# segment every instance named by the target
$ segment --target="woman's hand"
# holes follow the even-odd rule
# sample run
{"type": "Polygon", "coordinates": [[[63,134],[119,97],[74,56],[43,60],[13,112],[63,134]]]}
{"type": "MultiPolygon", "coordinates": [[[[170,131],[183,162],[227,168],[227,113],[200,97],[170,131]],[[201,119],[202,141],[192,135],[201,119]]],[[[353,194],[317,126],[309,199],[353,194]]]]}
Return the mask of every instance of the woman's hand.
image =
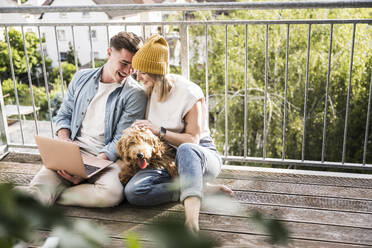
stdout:
{"type": "Polygon", "coordinates": [[[77,176],[76,176],[70,174],[64,170],[58,170],[57,173],[62,177],[68,181],[69,181],[75,185],[81,183],[84,179],[84,178],[77,176]]]}
{"type": "Polygon", "coordinates": [[[133,126],[137,126],[135,127],[150,129],[150,130],[154,135],[159,136],[160,134],[160,127],[158,127],[151,123],[150,121],[146,120],[137,120],[131,125],[133,126]]]}

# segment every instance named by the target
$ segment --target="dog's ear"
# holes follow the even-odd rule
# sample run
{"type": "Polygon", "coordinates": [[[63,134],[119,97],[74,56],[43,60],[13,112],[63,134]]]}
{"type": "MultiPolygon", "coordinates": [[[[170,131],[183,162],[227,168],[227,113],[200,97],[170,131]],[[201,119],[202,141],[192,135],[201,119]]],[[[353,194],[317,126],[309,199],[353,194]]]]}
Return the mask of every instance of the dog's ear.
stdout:
{"type": "Polygon", "coordinates": [[[161,157],[163,153],[164,155],[165,150],[165,146],[156,136],[155,139],[151,140],[153,141],[153,154],[158,157],[161,157]]]}
{"type": "Polygon", "coordinates": [[[117,143],[117,150],[120,157],[123,158],[123,151],[122,153],[123,149],[123,145],[124,141],[121,137],[117,143]]]}

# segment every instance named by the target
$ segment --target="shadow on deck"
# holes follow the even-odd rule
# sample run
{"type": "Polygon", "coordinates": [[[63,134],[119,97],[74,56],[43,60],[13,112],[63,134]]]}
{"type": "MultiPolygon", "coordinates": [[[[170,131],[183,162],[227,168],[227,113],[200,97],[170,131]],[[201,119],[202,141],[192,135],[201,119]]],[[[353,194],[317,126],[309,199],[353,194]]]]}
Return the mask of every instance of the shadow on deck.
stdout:
{"type": "MultiPolygon", "coordinates": [[[[367,247],[372,246],[372,175],[307,171],[250,167],[225,166],[222,172],[217,180],[231,187],[235,192],[238,209],[225,208],[212,210],[203,207],[200,219],[201,230],[220,240],[224,247],[272,247],[267,241],[267,235],[254,225],[251,218],[251,210],[255,209],[280,220],[290,229],[290,247],[367,247]]],[[[103,225],[110,232],[111,242],[107,247],[124,247],[121,232],[128,230],[138,233],[144,247],[152,247],[152,243],[146,232],[148,226],[154,218],[170,214],[183,215],[183,206],[179,204],[169,204],[156,207],[138,208],[124,202],[117,207],[104,209],[69,207],[64,207],[67,215],[72,218],[87,219],[103,225]]],[[[11,153],[0,162],[0,183],[9,182],[19,185],[24,185],[29,183],[33,176],[41,167],[40,157],[36,155],[11,153]]],[[[43,240],[36,240],[34,246],[40,245],[43,240]]],[[[45,231],[41,235],[47,236],[49,232],[45,231]]]]}

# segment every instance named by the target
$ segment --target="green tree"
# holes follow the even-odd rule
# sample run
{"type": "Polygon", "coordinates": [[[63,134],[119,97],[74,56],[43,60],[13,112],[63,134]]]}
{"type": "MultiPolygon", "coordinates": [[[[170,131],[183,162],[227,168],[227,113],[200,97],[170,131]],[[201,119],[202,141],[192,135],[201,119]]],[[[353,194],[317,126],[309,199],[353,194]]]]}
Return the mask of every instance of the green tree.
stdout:
{"type": "MultiPolygon", "coordinates": [[[[67,62],[71,64],[74,64],[75,66],[75,56],[73,47],[70,41],[69,44],[69,49],[67,53],[67,62]]],[[[80,60],[77,58],[78,67],[79,66],[81,66],[80,60]]]]}
{"type": "MultiPolygon", "coordinates": [[[[248,25],[247,44],[247,72],[248,94],[246,103],[244,102],[245,40],[245,25],[227,25],[228,93],[228,154],[242,156],[244,152],[244,106],[247,104],[247,152],[249,156],[263,156],[263,139],[265,88],[265,59],[266,25],[248,25]]],[[[338,24],[334,26],[331,69],[328,102],[326,153],[326,161],[341,161],[349,71],[352,30],[353,24],[338,24]]],[[[330,34],[330,25],[318,25],[312,24],[311,29],[309,83],[306,115],[305,160],[321,160],[323,127],[328,63],[328,53],[330,34]]],[[[368,43],[371,39],[371,26],[364,24],[357,24],[351,89],[346,156],[346,162],[361,162],[363,150],[365,125],[371,70],[372,53],[365,52],[371,49],[368,43]]],[[[288,109],[286,135],[285,158],[301,159],[306,75],[308,25],[290,25],[290,37],[288,75],[288,109]]],[[[268,32],[267,125],[266,157],[282,158],[282,130],[284,114],[285,64],[286,54],[286,39],[287,25],[268,25],[268,32]]],[[[225,144],[225,25],[208,25],[208,66],[210,127],[219,150],[223,152],[225,144]]],[[[341,10],[311,10],[301,10],[249,11],[245,10],[228,12],[228,19],[240,20],[291,19],[303,19],[368,18],[368,11],[359,9],[341,10]]],[[[191,79],[205,89],[205,65],[199,61],[205,46],[205,26],[189,26],[191,63],[190,65],[191,79]]],[[[193,15],[194,18],[203,20],[226,19],[225,15],[216,15],[211,12],[200,12],[193,15]]],[[[372,153],[367,153],[367,162],[372,163],[372,153]]],[[[368,140],[372,139],[371,132],[368,140]]]]}
{"type": "MultiPolygon", "coordinates": [[[[61,64],[63,80],[66,85],[68,85],[72,79],[76,71],[76,69],[75,65],[68,62],[62,62],[61,64]]],[[[50,81],[55,83],[59,82],[60,84],[60,71],[59,67],[55,67],[57,68],[54,68],[50,75],[50,81]]]]}
{"type": "MultiPolygon", "coordinates": [[[[13,28],[9,28],[8,32],[15,74],[18,80],[22,83],[28,83],[27,68],[26,57],[24,51],[24,45],[21,32],[20,32],[13,28]]],[[[25,32],[25,38],[27,49],[27,53],[29,62],[29,66],[31,71],[31,78],[33,82],[40,78],[41,71],[42,65],[42,59],[39,46],[40,41],[33,32],[25,32]]],[[[4,41],[0,41],[0,80],[3,81],[11,77],[11,71],[7,41],[4,32],[4,41]]],[[[45,60],[47,72],[51,71],[51,60],[47,58],[45,60]]]]}

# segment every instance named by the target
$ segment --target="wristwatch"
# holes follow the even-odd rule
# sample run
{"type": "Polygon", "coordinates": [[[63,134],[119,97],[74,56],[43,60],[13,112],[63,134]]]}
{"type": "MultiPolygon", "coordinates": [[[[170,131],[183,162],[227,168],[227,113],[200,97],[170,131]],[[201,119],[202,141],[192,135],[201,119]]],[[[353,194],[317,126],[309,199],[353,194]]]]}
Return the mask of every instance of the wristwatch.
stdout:
{"type": "Polygon", "coordinates": [[[163,127],[160,127],[160,132],[159,137],[162,139],[165,137],[166,133],[167,130],[163,127]]]}

